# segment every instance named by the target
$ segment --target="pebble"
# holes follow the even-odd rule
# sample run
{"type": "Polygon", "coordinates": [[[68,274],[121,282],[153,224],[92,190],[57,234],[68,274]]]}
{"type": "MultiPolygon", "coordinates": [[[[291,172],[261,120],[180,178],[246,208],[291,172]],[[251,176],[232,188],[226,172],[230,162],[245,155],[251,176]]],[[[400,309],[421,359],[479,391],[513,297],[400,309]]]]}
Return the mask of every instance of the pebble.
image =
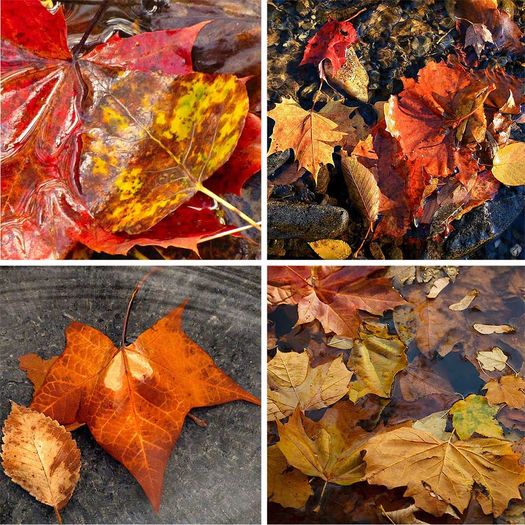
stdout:
{"type": "Polygon", "coordinates": [[[309,241],[338,238],[347,232],[349,224],[349,213],[343,208],[329,205],[323,206],[315,204],[269,201],[267,210],[268,222],[268,238],[273,239],[301,239],[309,241]]]}

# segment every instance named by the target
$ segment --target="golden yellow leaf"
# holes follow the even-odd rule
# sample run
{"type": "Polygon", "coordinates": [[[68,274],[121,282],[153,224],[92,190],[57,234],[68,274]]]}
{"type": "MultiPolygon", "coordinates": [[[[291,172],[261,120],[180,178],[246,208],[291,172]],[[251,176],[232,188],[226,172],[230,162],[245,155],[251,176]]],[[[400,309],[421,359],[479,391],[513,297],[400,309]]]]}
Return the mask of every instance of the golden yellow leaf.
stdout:
{"type": "Polygon", "coordinates": [[[277,445],[290,464],[308,476],[314,476],[319,477],[326,481],[342,485],[350,485],[363,479],[364,467],[361,457],[362,447],[368,437],[368,433],[356,424],[361,413],[349,407],[350,402],[343,402],[328,409],[320,421],[315,422],[303,416],[298,408],[285,424],[277,422],[280,440],[277,445]]]}
{"type": "Polygon", "coordinates": [[[391,431],[378,434],[370,439],[365,445],[366,479],[371,484],[384,485],[389,488],[406,487],[405,496],[413,496],[416,507],[441,516],[449,503],[461,513],[469,505],[475,483],[483,488],[484,492],[477,492],[476,496],[485,514],[493,513],[496,518],[501,515],[512,498],[520,498],[519,485],[525,482],[525,466],[519,463],[520,455],[512,451],[512,443],[497,438],[478,438],[465,441],[443,441],[422,430],[407,427],[403,427],[391,431]],[[437,514],[433,500],[441,502],[441,514],[437,514]]]}
{"type": "Polygon", "coordinates": [[[323,239],[318,241],[308,242],[310,246],[321,259],[328,260],[341,260],[348,259],[352,252],[351,248],[345,241],[332,239],[323,239]]]}
{"type": "Polygon", "coordinates": [[[267,114],[275,121],[269,154],[285,150],[290,148],[294,150],[295,156],[299,164],[299,169],[304,168],[310,172],[316,180],[321,165],[333,164],[332,154],[335,146],[339,144],[347,133],[338,130],[339,124],[312,110],[306,111],[292,99],[283,98],[282,102],[267,114]]]}
{"type": "Polygon", "coordinates": [[[486,397],[491,405],[498,405],[504,403],[510,407],[518,409],[525,408],[525,379],[516,375],[508,375],[499,378],[498,380],[492,380],[485,384],[483,388],[486,392],[486,397]]]}
{"type": "Polygon", "coordinates": [[[6,421],[3,428],[2,465],[6,474],[39,501],[54,508],[60,523],[59,512],[69,501],[79,479],[80,471],[80,452],[69,432],[54,420],[40,413],[13,403],[11,412],[6,421]]]}
{"type": "Polygon", "coordinates": [[[349,368],[354,371],[358,380],[350,383],[349,392],[349,397],[353,402],[368,394],[374,394],[386,398],[390,397],[391,388],[396,374],[407,366],[407,358],[405,352],[405,345],[397,336],[389,335],[385,327],[382,333],[376,335],[360,331],[361,340],[355,340],[348,364],[349,368]]]}
{"type": "Polygon", "coordinates": [[[305,505],[310,496],[314,493],[309,483],[306,475],[296,469],[290,469],[285,457],[275,444],[267,449],[267,488],[269,500],[279,504],[284,507],[300,509],[305,505]]]}
{"type": "Polygon", "coordinates": [[[487,371],[493,371],[497,370],[501,371],[505,369],[508,358],[499,347],[493,347],[491,350],[478,352],[476,358],[483,369],[487,371]]]}
{"type": "Polygon", "coordinates": [[[453,425],[459,438],[464,440],[469,438],[475,433],[479,434],[486,437],[503,437],[503,430],[499,424],[494,418],[499,409],[490,406],[486,398],[478,395],[469,395],[463,400],[457,401],[450,409],[453,425]]]}
{"type": "Polygon", "coordinates": [[[281,419],[291,414],[297,406],[303,411],[324,408],[336,402],[346,394],[352,373],[345,365],[341,356],[328,363],[323,364],[313,369],[310,365],[310,359],[308,353],[282,352],[278,350],[276,355],[268,364],[268,420],[281,419]]]}
{"type": "Polygon", "coordinates": [[[380,191],[375,178],[372,172],[358,161],[354,156],[348,156],[344,150],[341,154],[341,164],[343,176],[352,201],[368,224],[372,226],[378,217],[380,198],[380,191]]]}
{"type": "Polygon", "coordinates": [[[492,172],[495,178],[504,184],[510,186],[514,186],[525,185],[525,142],[516,142],[507,145],[499,149],[494,157],[492,172]]]}

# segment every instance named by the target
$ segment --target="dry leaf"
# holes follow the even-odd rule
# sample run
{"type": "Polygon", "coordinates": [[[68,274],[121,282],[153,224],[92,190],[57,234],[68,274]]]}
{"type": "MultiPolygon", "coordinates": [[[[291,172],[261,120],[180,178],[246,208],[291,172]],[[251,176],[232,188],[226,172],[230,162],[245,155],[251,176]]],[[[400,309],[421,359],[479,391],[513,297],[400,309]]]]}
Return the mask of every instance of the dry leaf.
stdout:
{"type": "Polygon", "coordinates": [[[268,420],[281,419],[291,414],[298,407],[303,411],[324,408],[333,404],[344,396],[347,392],[352,373],[346,367],[341,356],[328,363],[323,364],[314,368],[310,367],[310,359],[308,353],[282,352],[278,350],[275,357],[268,364],[268,420]]]}
{"type": "Polygon", "coordinates": [[[331,347],[340,349],[345,350],[349,350],[353,348],[353,339],[345,337],[334,335],[328,340],[327,345],[331,347]]]}
{"type": "Polygon", "coordinates": [[[11,412],[6,420],[3,428],[2,465],[6,474],[39,501],[54,508],[57,518],[61,524],[60,511],[69,501],[80,477],[80,452],[70,433],[54,420],[40,413],[13,403],[11,412]]]}
{"type": "Polygon", "coordinates": [[[373,173],[364,166],[353,156],[348,156],[345,152],[341,152],[341,166],[344,179],[353,203],[360,212],[368,224],[372,227],[378,217],[380,198],[380,191],[373,173]]]}
{"type": "Polygon", "coordinates": [[[484,24],[478,24],[474,23],[470,24],[466,31],[465,36],[465,47],[472,46],[476,53],[479,58],[487,42],[494,44],[493,38],[491,33],[488,29],[484,24]]]}
{"type": "Polygon", "coordinates": [[[475,323],[473,326],[474,329],[481,334],[485,335],[496,334],[513,333],[516,331],[515,327],[506,324],[498,325],[491,325],[479,323],[475,323]]]}
{"type": "Polygon", "coordinates": [[[308,242],[309,245],[322,260],[341,260],[348,259],[352,252],[351,248],[345,241],[330,239],[323,239],[318,241],[308,242]]]}
{"type": "Polygon", "coordinates": [[[431,434],[435,437],[443,441],[448,441],[452,437],[452,433],[448,432],[445,430],[447,422],[448,410],[436,412],[414,422],[412,426],[413,428],[427,432],[431,434]]]}
{"type": "Polygon", "coordinates": [[[503,437],[503,430],[494,418],[499,408],[491,407],[485,397],[477,395],[469,395],[463,400],[457,401],[450,409],[453,425],[459,438],[463,440],[468,439],[475,433],[479,434],[486,437],[503,437]]]}
{"type": "Polygon", "coordinates": [[[396,336],[388,335],[386,327],[380,335],[361,333],[361,340],[355,340],[348,364],[349,368],[355,371],[358,380],[350,383],[349,398],[354,402],[368,394],[374,394],[380,397],[389,398],[395,375],[407,366],[407,360],[404,343],[396,336]]]}
{"type": "Polygon", "coordinates": [[[306,475],[296,469],[290,469],[284,456],[277,446],[275,445],[268,448],[267,455],[267,476],[268,484],[267,488],[269,500],[279,504],[284,507],[300,509],[305,505],[310,496],[314,493],[309,483],[306,475]]]}
{"type": "Polygon", "coordinates": [[[507,406],[518,409],[525,408],[525,379],[516,375],[501,376],[498,380],[492,380],[485,384],[483,388],[486,392],[486,397],[491,405],[496,405],[505,403],[507,406]]]}
{"type": "Polygon", "coordinates": [[[483,369],[487,371],[493,371],[497,370],[501,371],[505,369],[508,358],[499,347],[494,347],[488,351],[482,351],[477,354],[476,358],[483,369]]]}
{"type": "Polygon", "coordinates": [[[34,389],[36,391],[41,387],[46,377],[49,370],[56,360],[56,356],[46,360],[33,353],[23,355],[19,359],[19,366],[26,374],[29,380],[33,383],[34,389]]]}
{"type": "Polygon", "coordinates": [[[444,278],[439,278],[434,281],[430,290],[427,295],[427,298],[431,299],[435,299],[441,292],[444,288],[450,284],[450,278],[448,277],[442,277],[444,278]]]}
{"type": "Polygon", "coordinates": [[[492,172],[495,178],[507,186],[517,186],[525,184],[525,142],[517,142],[509,144],[498,150],[493,160],[493,165],[492,172]]]}
{"type": "Polygon", "coordinates": [[[394,524],[419,524],[428,525],[428,522],[422,521],[415,517],[415,512],[422,511],[413,504],[405,508],[397,510],[389,511],[388,512],[381,508],[383,515],[387,517],[390,522],[394,524]]]}
{"type": "Polygon", "coordinates": [[[369,78],[367,71],[361,63],[353,47],[347,47],[345,55],[345,63],[336,71],[330,62],[323,62],[323,70],[327,80],[330,84],[336,87],[344,93],[364,103],[368,102],[369,96],[368,92],[369,78]]]}
{"type": "Polygon", "coordinates": [[[474,300],[479,294],[479,290],[473,289],[464,296],[460,301],[449,306],[449,309],[455,311],[462,311],[468,308],[474,300]]]}
{"type": "Polygon", "coordinates": [[[469,504],[475,484],[482,486],[485,492],[475,495],[486,514],[493,513],[496,517],[502,514],[512,498],[520,498],[519,485],[525,482],[525,467],[519,463],[520,456],[512,450],[512,443],[500,439],[490,438],[479,438],[466,441],[443,441],[424,431],[406,427],[402,427],[391,431],[378,434],[371,438],[365,445],[366,479],[370,484],[384,485],[389,488],[408,487],[404,495],[413,497],[416,506],[431,513],[436,509],[430,504],[429,497],[436,501],[439,497],[445,504],[450,504],[460,512],[464,511],[469,504]]]}

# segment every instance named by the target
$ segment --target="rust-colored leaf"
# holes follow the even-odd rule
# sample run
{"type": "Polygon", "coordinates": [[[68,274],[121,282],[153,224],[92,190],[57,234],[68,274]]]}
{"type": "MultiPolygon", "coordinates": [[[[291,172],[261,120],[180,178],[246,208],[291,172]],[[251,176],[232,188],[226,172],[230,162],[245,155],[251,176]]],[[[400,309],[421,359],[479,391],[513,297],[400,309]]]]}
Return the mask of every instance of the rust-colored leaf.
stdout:
{"type": "Polygon", "coordinates": [[[11,412],[6,420],[3,428],[2,465],[6,474],[39,501],[54,508],[57,518],[61,522],[59,511],[66,506],[74,491],[80,475],[80,452],[70,433],[54,420],[38,412],[13,403],[11,412]]]}
{"type": "Polygon", "coordinates": [[[125,466],[141,485],[155,510],[159,509],[165,468],[172,449],[178,438],[186,416],[193,407],[211,406],[235,400],[244,400],[259,404],[258,399],[244,390],[215,365],[210,356],[184,333],[182,325],[183,305],[181,305],[144,332],[130,345],[118,349],[104,334],[89,326],[74,321],[66,330],[66,348],[51,367],[43,384],[35,393],[31,406],[65,425],[78,421],[86,423],[97,442],[111,455],[125,466]]]}

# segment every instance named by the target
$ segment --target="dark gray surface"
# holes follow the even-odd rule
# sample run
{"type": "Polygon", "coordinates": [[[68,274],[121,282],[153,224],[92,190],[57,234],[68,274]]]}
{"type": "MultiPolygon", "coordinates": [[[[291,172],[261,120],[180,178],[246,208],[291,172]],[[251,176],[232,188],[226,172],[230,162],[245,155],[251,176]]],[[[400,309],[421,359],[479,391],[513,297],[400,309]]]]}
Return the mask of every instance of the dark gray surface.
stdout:
{"type": "MultiPolygon", "coordinates": [[[[66,523],[260,523],[260,408],[245,402],[234,402],[225,405],[195,410],[195,414],[208,420],[208,427],[204,429],[187,420],[168,464],[160,513],[155,515],[139,485],[125,468],[104,452],[96,443],[87,429],[81,428],[73,433],[82,454],[81,478],[71,500],[61,515],[66,523]]],[[[64,329],[73,319],[91,325],[107,334],[117,345],[120,340],[122,321],[128,297],[138,280],[147,272],[147,268],[113,267],[1,267],[0,275],[0,421],[2,425],[10,409],[10,400],[27,406],[32,396],[32,387],[18,367],[18,357],[28,352],[35,352],[46,358],[61,353],[64,347],[64,329]]],[[[256,268],[169,267],[152,275],[139,293],[131,315],[127,339],[129,343],[184,299],[190,299],[183,319],[186,332],[210,354],[221,368],[250,392],[260,396],[260,270],[256,268]]],[[[54,517],[52,509],[36,501],[20,487],[10,481],[0,468],[0,523],[53,523],[54,517]]]]}

